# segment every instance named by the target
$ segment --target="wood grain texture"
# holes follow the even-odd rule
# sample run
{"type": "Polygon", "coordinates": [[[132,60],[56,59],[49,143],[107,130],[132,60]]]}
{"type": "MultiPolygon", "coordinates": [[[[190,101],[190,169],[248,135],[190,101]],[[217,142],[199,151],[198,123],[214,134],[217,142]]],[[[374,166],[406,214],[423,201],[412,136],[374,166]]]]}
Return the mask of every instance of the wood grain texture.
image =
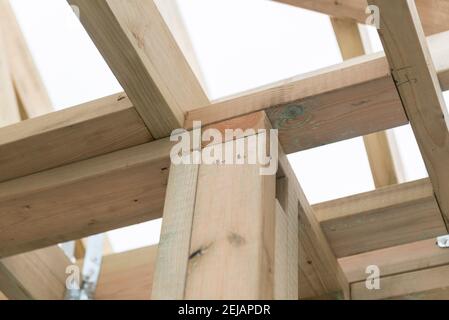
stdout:
{"type": "MultiPolygon", "coordinates": [[[[274,292],[275,202],[275,175],[260,175],[260,165],[256,164],[232,165],[212,165],[202,164],[199,169],[198,184],[192,230],[185,295],[185,299],[274,299],[274,292]]],[[[253,145],[249,145],[244,157],[253,152],[257,152],[253,145]]]]}
{"type": "MultiPolygon", "coordinates": [[[[276,0],[276,1],[323,13],[332,16],[342,18],[351,18],[362,24],[366,23],[368,16],[365,12],[368,4],[366,0],[289,0],[276,0]]],[[[429,35],[449,30],[449,3],[444,0],[416,0],[416,5],[426,34],[429,35]]]]}
{"type": "Polygon", "coordinates": [[[20,121],[21,119],[18,103],[15,93],[10,70],[2,34],[2,30],[0,27],[0,128],[20,121]]]}
{"type": "Polygon", "coordinates": [[[127,1],[117,0],[69,0],[70,4],[79,6],[81,13],[81,20],[83,24],[132,102],[147,125],[154,138],[161,138],[169,136],[173,130],[182,127],[185,113],[193,108],[209,105],[209,101],[194,73],[185,58],[153,0],[131,0],[127,1]]]}
{"type": "Polygon", "coordinates": [[[75,107],[56,112],[0,129],[0,181],[4,181],[93,157],[151,141],[152,139],[144,124],[126,96],[122,94],[117,94],[75,107]]]}
{"type": "Polygon", "coordinates": [[[337,257],[342,257],[425,239],[438,236],[446,233],[444,224],[429,180],[425,179],[378,189],[373,191],[323,203],[314,206],[315,213],[332,248],[337,257]]]}
{"type": "Polygon", "coordinates": [[[309,298],[337,291],[343,291],[345,297],[349,297],[349,285],[343,272],[327,240],[319,223],[300,186],[284,152],[281,150],[279,154],[279,164],[282,172],[289,180],[288,187],[289,191],[289,207],[293,210],[293,206],[297,207],[299,223],[299,244],[298,248],[299,252],[299,298],[309,298]]]}
{"type": "MultiPolygon", "coordinates": [[[[274,300],[285,300],[289,299],[289,273],[288,240],[288,218],[278,200],[276,200],[275,215],[275,236],[274,281],[274,300]]],[[[296,296],[298,293],[298,288],[296,291],[296,296]]],[[[296,259],[296,261],[296,267],[298,264],[296,259]]],[[[297,277],[298,271],[295,276],[297,277]]]]}
{"type": "Polygon", "coordinates": [[[448,286],[446,274],[449,262],[449,253],[447,250],[440,248],[436,245],[436,239],[432,238],[402,245],[373,251],[353,256],[340,259],[339,260],[351,284],[353,299],[383,299],[408,295],[413,295],[425,291],[437,289],[442,289],[448,286]],[[369,265],[377,265],[380,271],[380,290],[367,290],[365,286],[365,281],[367,277],[366,268],[369,265]]]}
{"type": "Polygon", "coordinates": [[[175,165],[171,164],[164,208],[162,229],[156,263],[152,294],[153,300],[181,300],[184,298],[187,274],[192,227],[195,203],[198,178],[199,165],[175,165]]]}
{"type": "Polygon", "coordinates": [[[151,246],[126,252],[103,256],[102,267],[95,295],[95,300],[149,300],[151,297],[151,290],[154,278],[153,274],[156,261],[157,250],[157,246],[151,246]]]}
{"type": "Polygon", "coordinates": [[[15,89],[17,93],[20,103],[26,112],[28,118],[32,118],[52,112],[53,108],[45,86],[37,69],[30,51],[15,16],[15,14],[8,0],[0,0],[0,33],[2,30],[5,41],[5,46],[13,80],[15,89]]]}
{"type": "Polygon", "coordinates": [[[0,260],[0,290],[11,300],[26,300],[30,299],[37,300],[58,300],[63,299],[66,289],[66,268],[72,264],[59,247],[55,246],[7,258],[0,260]]]}
{"type": "Polygon", "coordinates": [[[78,239],[101,232],[150,220],[161,216],[170,161],[168,155],[172,146],[171,142],[165,139],[82,161],[10,181],[0,184],[0,256],[6,256],[39,248],[66,241],[78,239]]]}
{"type": "MultiPolygon", "coordinates": [[[[363,139],[367,154],[375,186],[377,188],[399,183],[396,174],[393,158],[388,141],[387,133],[384,131],[373,133],[363,137],[363,139]]],[[[341,18],[331,17],[331,21],[343,60],[347,60],[355,57],[364,55],[365,51],[358,25],[355,21],[347,18],[341,18]]]]}
{"type": "Polygon", "coordinates": [[[449,134],[448,128],[449,118],[434,65],[431,58],[430,54],[414,2],[405,0],[396,1],[370,0],[369,3],[378,6],[382,12],[381,17],[381,28],[379,32],[392,72],[399,93],[408,116],[431,180],[436,197],[447,226],[449,222],[449,134]]]}
{"type": "Polygon", "coordinates": [[[215,102],[209,106],[189,112],[186,120],[185,127],[190,129],[194,120],[202,121],[204,125],[262,110],[266,111],[274,128],[279,129],[279,139],[286,153],[291,153],[350,138],[402,125],[408,123],[393,82],[385,59],[380,53],[350,60],[338,65],[330,67],[272,84],[215,102]]]}

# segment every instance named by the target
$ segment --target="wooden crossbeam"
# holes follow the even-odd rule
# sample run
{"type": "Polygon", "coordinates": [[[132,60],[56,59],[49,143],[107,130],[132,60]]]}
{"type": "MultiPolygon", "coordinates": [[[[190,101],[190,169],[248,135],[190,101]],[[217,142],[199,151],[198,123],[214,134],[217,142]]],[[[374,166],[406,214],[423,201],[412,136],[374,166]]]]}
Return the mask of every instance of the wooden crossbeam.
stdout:
{"type": "Polygon", "coordinates": [[[56,112],[34,119],[26,121],[1,129],[0,138],[0,182],[20,177],[111,152],[149,142],[152,138],[141,119],[125,94],[116,94],[109,97],[104,98],[75,107],[56,112]]]}
{"type": "MultiPolygon", "coordinates": [[[[376,188],[382,187],[398,183],[398,179],[395,170],[393,159],[388,140],[387,133],[384,131],[373,133],[363,137],[364,142],[371,170],[372,175],[376,188]]],[[[365,51],[360,32],[357,23],[353,20],[345,18],[339,18],[331,17],[331,21],[343,60],[347,60],[355,57],[364,55],[365,51]]]]}
{"type": "Polygon", "coordinates": [[[13,80],[15,89],[18,97],[18,101],[23,109],[26,113],[27,118],[32,118],[49,113],[53,111],[52,104],[49,97],[38,70],[37,69],[24,37],[16,19],[15,14],[8,0],[0,0],[0,33],[2,30],[5,41],[5,46],[13,80]]]}
{"type": "MultiPolygon", "coordinates": [[[[350,18],[360,23],[365,24],[369,13],[366,13],[366,9],[368,5],[367,0],[289,0],[276,0],[276,1],[323,13],[332,16],[340,18],[350,18]]],[[[427,35],[443,32],[449,30],[449,3],[444,0],[416,0],[416,5],[418,9],[419,15],[423,25],[424,30],[427,35]]]]}
{"type": "MultiPolygon", "coordinates": [[[[407,123],[401,104],[397,100],[394,86],[388,81],[388,67],[384,58],[377,55],[369,55],[309,74],[290,79],[239,95],[197,110],[188,117],[187,128],[194,119],[202,120],[204,124],[215,123],[225,119],[237,117],[262,109],[267,110],[273,125],[280,128],[279,138],[287,153],[293,152],[348,138],[354,137],[407,123]],[[289,103],[299,100],[304,102],[310,108],[294,107],[289,103]],[[351,130],[346,129],[355,123],[351,130]],[[381,98],[390,95],[387,99],[381,98]]],[[[148,142],[152,139],[126,95],[121,93],[69,109],[60,111],[0,130],[0,181],[8,180],[95,156],[148,142]],[[58,152],[47,152],[43,158],[41,150],[48,150],[49,145],[58,152]]],[[[449,38],[449,32],[429,37],[429,45],[438,69],[439,78],[442,88],[449,88],[449,65],[445,58],[448,54],[444,44],[449,38]]]]}
{"type": "Polygon", "coordinates": [[[447,226],[449,225],[449,137],[448,124],[449,118],[434,65],[430,55],[414,1],[405,0],[395,1],[382,0],[370,1],[369,3],[378,6],[382,13],[379,33],[388,59],[397,88],[411,124],[433,186],[436,197],[447,226]]]}
{"type": "Polygon", "coordinates": [[[342,257],[430,238],[445,234],[445,227],[429,179],[425,179],[383,188],[377,190],[319,204],[314,206],[315,213],[332,248],[337,257],[342,257]]]}
{"type": "Polygon", "coordinates": [[[69,0],[70,4],[79,6],[81,14],[81,21],[131,100],[149,129],[154,138],[163,138],[169,136],[173,130],[183,126],[185,113],[193,108],[208,105],[209,101],[194,73],[185,58],[153,0],[132,0],[128,1],[116,0],[69,0]]]}
{"type": "Polygon", "coordinates": [[[0,260],[0,289],[10,300],[26,300],[30,299],[37,300],[63,300],[66,289],[66,268],[72,264],[59,247],[54,247],[42,249],[7,258],[0,260]]]}
{"type": "Polygon", "coordinates": [[[395,297],[409,296],[414,294],[431,290],[437,290],[449,287],[448,277],[449,267],[449,252],[437,246],[434,238],[374,251],[358,255],[345,258],[339,260],[351,284],[351,299],[383,299],[395,297]],[[367,277],[366,268],[370,265],[375,265],[379,268],[380,274],[380,290],[368,290],[365,284],[367,277]]]}

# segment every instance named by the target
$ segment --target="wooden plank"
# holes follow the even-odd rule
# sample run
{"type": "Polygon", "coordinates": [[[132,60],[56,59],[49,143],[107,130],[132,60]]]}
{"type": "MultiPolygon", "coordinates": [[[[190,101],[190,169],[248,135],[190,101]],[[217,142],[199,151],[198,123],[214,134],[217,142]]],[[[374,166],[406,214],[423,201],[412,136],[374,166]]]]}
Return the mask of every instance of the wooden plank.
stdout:
{"type": "Polygon", "coordinates": [[[9,299],[14,300],[34,299],[37,300],[58,300],[63,299],[66,289],[66,269],[71,263],[60,248],[55,246],[7,258],[0,260],[0,289],[9,299]]]}
{"type": "Polygon", "coordinates": [[[52,104],[33,59],[19,25],[15,17],[15,14],[8,0],[0,0],[0,29],[3,29],[3,34],[5,38],[5,45],[13,79],[15,87],[20,103],[26,112],[28,118],[32,118],[49,113],[53,111],[52,104]]]}
{"type": "MultiPolygon", "coordinates": [[[[384,131],[374,133],[363,137],[364,142],[373,178],[376,188],[399,183],[396,174],[392,154],[388,142],[387,133],[384,131]]],[[[332,17],[331,21],[343,59],[346,60],[365,54],[365,50],[357,23],[353,20],[345,18],[338,18],[332,17]]]]}
{"type": "Polygon", "coordinates": [[[193,108],[208,105],[209,101],[200,84],[183,55],[153,0],[132,0],[128,1],[116,0],[69,0],[70,4],[77,5],[82,13],[81,20],[83,24],[148,127],[154,138],[161,138],[169,136],[173,130],[182,127],[185,113],[193,108]]]}
{"type": "Polygon", "coordinates": [[[352,298],[357,299],[382,299],[414,294],[425,291],[444,288],[448,286],[446,274],[449,262],[449,252],[437,246],[434,238],[369,252],[353,256],[340,259],[338,259],[351,283],[352,293],[352,298]],[[375,265],[379,268],[380,274],[380,290],[368,290],[365,285],[365,281],[367,277],[366,268],[370,265],[375,265]]]}
{"type": "Polygon", "coordinates": [[[156,261],[157,250],[157,246],[151,246],[134,250],[127,252],[103,256],[102,267],[95,295],[95,300],[149,300],[151,297],[151,290],[154,278],[153,274],[156,261]]]}
{"type": "Polygon", "coordinates": [[[266,110],[273,127],[279,129],[279,139],[286,153],[290,153],[402,125],[408,123],[396,90],[392,81],[386,61],[382,54],[374,54],[347,61],[341,64],[282,81],[215,102],[207,107],[194,110],[188,113],[185,128],[191,128],[193,121],[201,121],[205,124],[216,122],[261,110],[266,110]]]}
{"type": "MultiPolygon", "coordinates": [[[[199,170],[197,191],[193,221],[185,295],[185,299],[274,299],[274,256],[275,228],[274,224],[275,196],[275,175],[260,175],[260,164],[225,164],[213,165],[201,164],[199,170]]],[[[252,152],[256,152],[255,146],[250,144],[245,152],[245,157],[252,152]]],[[[250,138],[242,138],[246,141],[250,138]]]]}
{"type": "MultiPolygon", "coordinates": [[[[351,18],[362,24],[366,23],[368,16],[369,15],[365,12],[368,5],[367,0],[290,0],[276,0],[276,1],[323,13],[332,16],[342,18],[351,18]]],[[[444,0],[416,0],[416,4],[425,33],[429,35],[449,30],[449,3],[444,0]]]]}
{"type": "Polygon", "coordinates": [[[345,297],[349,297],[349,285],[343,272],[321,228],[312,208],[309,204],[284,153],[281,149],[279,153],[279,164],[282,171],[289,181],[288,185],[291,211],[295,205],[298,209],[299,227],[299,298],[307,298],[341,290],[345,297]],[[305,286],[304,290],[301,286],[305,286]]]}
{"type": "Polygon", "coordinates": [[[21,120],[17,101],[12,81],[9,65],[7,60],[7,56],[4,44],[2,33],[0,27],[0,107],[0,127],[1,127],[18,122],[21,120]]]}
{"type": "Polygon", "coordinates": [[[330,243],[333,251],[337,257],[342,257],[416,241],[438,236],[446,233],[444,224],[429,179],[421,180],[383,188],[368,192],[315,205],[313,208],[326,236],[330,243]]]}
{"type": "Polygon", "coordinates": [[[409,118],[434,189],[435,194],[447,227],[449,222],[449,137],[448,124],[449,118],[438,80],[436,71],[429,52],[414,2],[403,0],[399,1],[369,0],[370,4],[377,5],[381,10],[381,28],[379,32],[402,102],[409,118]]]}
{"type": "Polygon", "coordinates": [[[187,271],[189,256],[189,250],[196,194],[199,165],[175,165],[171,164],[163,216],[163,222],[154,279],[152,294],[153,300],[162,300],[167,299],[182,300],[184,296],[187,275],[187,271]]]}
{"type": "Polygon", "coordinates": [[[168,169],[170,164],[169,154],[172,144],[169,140],[164,139],[102,156],[82,161],[10,181],[0,184],[0,219],[2,223],[0,227],[0,256],[6,256],[66,241],[79,239],[89,235],[150,220],[161,216],[168,169]]]}
{"type": "MultiPolygon", "coordinates": [[[[275,255],[274,262],[274,300],[285,300],[289,299],[289,267],[288,244],[288,218],[278,200],[276,200],[275,213],[275,255]]],[[[296,291],[296,299],[297,301],[298,288],[296,291]]],[[[298,264],[296,259],[296,261],[296,267],[298,264]]],[[[296,279],[298,273],[296,271],[296,279]]]]}
{"type": "Polygon", "coordinates": [[[12,179],[111,152],[151,141],[151,137],[142,121],[130,102],[124,94],[117,94],[75,107],[56,112],[0,129],[0,181],[12,179]]]}

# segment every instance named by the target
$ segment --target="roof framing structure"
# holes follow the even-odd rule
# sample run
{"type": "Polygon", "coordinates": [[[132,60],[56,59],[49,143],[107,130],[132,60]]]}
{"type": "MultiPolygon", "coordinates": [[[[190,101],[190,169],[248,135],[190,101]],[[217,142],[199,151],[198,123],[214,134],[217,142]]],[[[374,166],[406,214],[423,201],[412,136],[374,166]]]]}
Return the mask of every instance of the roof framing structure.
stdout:
{"type": "Polygon", "coordinates": [[[447,117],[442,92],[449,89],[449,5],[447,1],[399,0],[279,1],[330,15],[345,62],[210,102],[197,62],[177,11],[172,2],[156,0],[68,0],[82,10],[81,21],[125,91],[61,111],[52,112],[50,101],[7,0],[0,0],[0,31],[8,28],[11,32],[0,32],[0,102],[3,107],[0,112],[0,193],[0,291],[9,299],[64,299],[67,267],[75,263],[67,258],[57,244],[146,221],[163,218],[162,236],[158,245],[129,252],[104,256],[96,299],[210,299],[214,298],[249,299],[349,299],[448,298],[449,251],[435,246],[435,238],[448,233],[449,209],[449,144],[447,117]],[[277,175],[260,176],[253,165],[234,166],[206,165],[175,166],[169,159],[174,142],[168,139],[173,129],[193,130],[193,121],[202,121],[203,129],[279,129],[279,169],[277,175]],[[310,206],[287,159],[288,154],[364,135],[377,190],[310,206]],[[429,174],[428,179],[398,184],[385,130],[411,123],[429,174]],[[367,4],[379,6],[382,13],[379,30],[385,53],[365,54],[356,23],[365,22],[367,4]],[[366,268],[374,262],[380,269],[381,290],[368,290],[365,285],[366,268]]]}

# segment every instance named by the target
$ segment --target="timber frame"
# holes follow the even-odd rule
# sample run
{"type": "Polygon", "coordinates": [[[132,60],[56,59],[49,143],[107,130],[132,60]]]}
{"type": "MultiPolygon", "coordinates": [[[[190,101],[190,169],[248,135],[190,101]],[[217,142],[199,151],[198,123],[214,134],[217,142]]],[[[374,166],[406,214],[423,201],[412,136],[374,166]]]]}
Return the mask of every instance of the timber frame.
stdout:
{"type": "MultiPolygon", "coordinates": [[[[449,233],[449,116],[441,93],[449,87],[449,0],[276,0],[287,4],[329,14],[344,62],[216,101],[209,101],[196,59],[174,2],[165,0],[67,0],[81,10],[81,21],[125,91],[54,113],[51,104],[8,0],[0,1],[0,299],[63,299],[66,292],[66,268],[74,264],[57,245],[145,221],[163,218],[160,244],[124,253],[105,254],[95,295],[99,299],[449,299],[449,250],[437,247],[435,238],[449,233]],[[376,190],[310,206],[287,158],[288,154],[363,135],[376,190]],[[174,129],[194,130],[194,121],[201,121],[206,129],[278,129],[278,174],[259,175],[260,165],[172,164],[169,157],[174,143],[168,138],[174,129]],[[411,124],[429,175],[427,179],[399,184],[392,149],[385,130],[411,124]],[[380,8],[380,36],[386,53],[366,53],[357,23],[365,23],[367,4],[380,8]],[[366,284],[368,266],[378,266],[380,289],[370,290],[366,284]]],[[[83,243],[77,242],[81,251],[75,264],[83,264],[83,243]]],[[[223,141],[224,146],[236,141],[223,141]]]]}

